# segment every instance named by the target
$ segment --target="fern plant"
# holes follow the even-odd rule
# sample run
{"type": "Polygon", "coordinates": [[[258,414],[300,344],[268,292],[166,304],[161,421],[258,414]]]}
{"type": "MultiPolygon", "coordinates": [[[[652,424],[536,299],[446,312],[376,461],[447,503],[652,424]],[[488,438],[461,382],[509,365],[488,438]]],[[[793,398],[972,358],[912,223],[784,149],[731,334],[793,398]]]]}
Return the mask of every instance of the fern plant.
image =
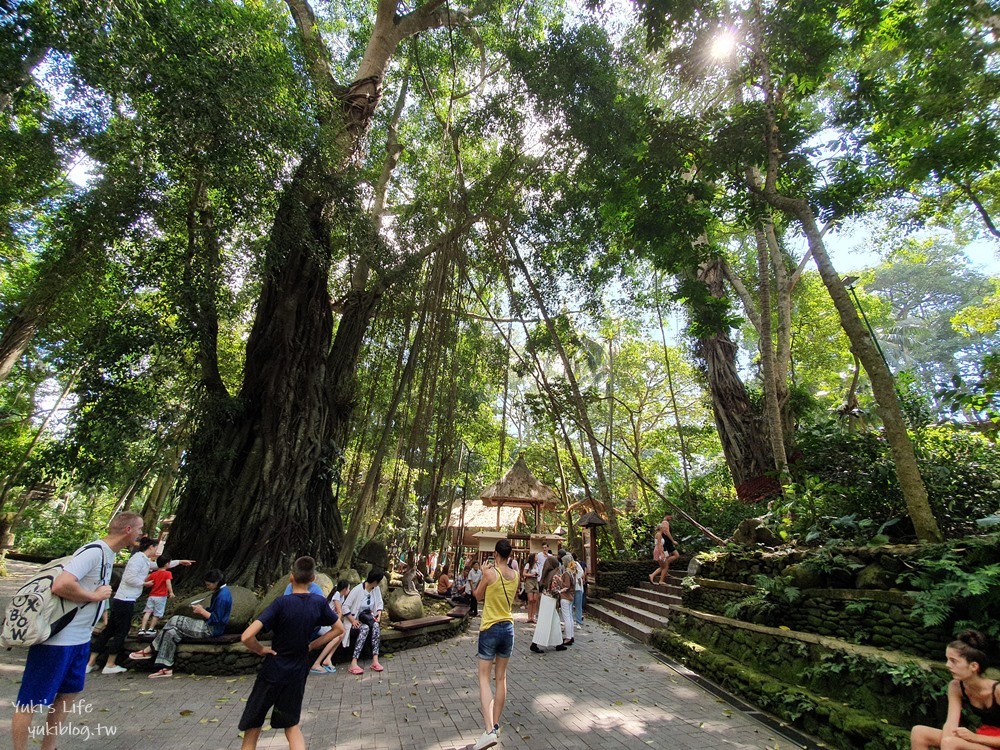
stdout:
{"type": "Polygon", "coordinates": [[[969,559],[981,556],[971,554],[968,548],[949,550],[936,559],[923,559],[917,565],[916,571],[901,577],[915,590],[912,595],[915,603],[913,614],[922,620],[925,627],[937,627],[955,620],[955,631],[970,627],[983,631],[993,638],[1000,637],[1000,624],[994,614],[1000,607],[1000,561],[981,564],[970,564],[969,559]]]}
{"type": "Polygon", "coordinates": [[[780,577],[773,577],[757,574],[754,579],[755,592],[742,599],[731,602],[725,606],[726,617],[759,623],[770,622],[777,618],[787,606],[797,603],[801,597],[801,590],[790,584],[788,578],[780,577]]]}

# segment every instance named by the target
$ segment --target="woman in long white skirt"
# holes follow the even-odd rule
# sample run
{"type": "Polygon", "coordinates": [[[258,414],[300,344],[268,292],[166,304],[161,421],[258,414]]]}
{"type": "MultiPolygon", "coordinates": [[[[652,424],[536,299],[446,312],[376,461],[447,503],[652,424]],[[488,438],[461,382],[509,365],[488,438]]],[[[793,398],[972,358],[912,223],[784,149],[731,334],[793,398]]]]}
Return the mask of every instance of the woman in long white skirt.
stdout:
{"type": "Polygon", "coordinates": [[[563,640],[557,608],[558,597],[549,594],[553,579],[559,568],[559,563],[555,555],[550,555],[545,561],[540,579],[540,587],[543,593],[540,600],[536,626],[530,648],[532,652],[541,653],[543,648],[554,648],[564,651],[563,640]]]}

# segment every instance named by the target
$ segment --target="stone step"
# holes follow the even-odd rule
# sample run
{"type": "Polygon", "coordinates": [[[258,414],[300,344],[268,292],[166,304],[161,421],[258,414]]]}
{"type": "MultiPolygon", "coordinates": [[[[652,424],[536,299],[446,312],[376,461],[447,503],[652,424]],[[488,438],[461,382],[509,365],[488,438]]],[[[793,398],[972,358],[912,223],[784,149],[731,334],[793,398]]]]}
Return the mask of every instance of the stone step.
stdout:
{"type": "Polygon", "coordinates": [[[669,615],[651,611],[647,606],[651,607],[657,605],[651,605],[647,602],[640,600],[636,603],[633,597],[631,602],[624,600],[620,595],[613,598],[604,600],[601,603],[606,609],[616,614],[641,623],[652,628],[660,628],[667,627],[669,615]]]}
{"type": "Polygon", "coordinates": [[[663,604],[664,605],[680,605],[682,602],[681,587],[642,587],[629,587],[625,595],[663,604]]]}
{"type": "Polygon", "coordinates": [[[587,614],[609,625],[617,630],[642,643],[649,643],[653,629],[652,627],[607,607],[604,600],[600,604],[592,601],[586,604],[585,609],[587,614]]]}
{"type": "MultiPolygon", "coordinates": [[[[683,581],[686,576],[679,573],[675,575],[669,575],[664,585],[671,586],[680,587],[683,581]]],[[[652,584],[647,580],[640,582],[640,586],[645,587],[649,586],[654,588],[660,586],[660,583],[652,584]]]]}
{"type": "MultiPolygon", "coordinates": [[[[635,594],[630,593],[617,595],[610,600],[616,602],[627,605],[636,609],[644,611],[657,617],[664,622],[671,616],[671,605],[680,605],[679,597],[674,601],[665,601],[662,599],[652,599],[643,593],[635,594]]],[[[609,599],[604,601],[609,604],[609,599]]]]}
{"type": "Polygon", "coordinates": [[[671,631],[660,630],[652,640],[652,645],[690,668],[697,677],[704,678],[784,721],[820,739],[827,744],[809,743],[804,746],[811,750],[818,750],[825,747],[848,748],[902,748],[907,746],[908,728],[891,724],[877,712],[862,711],[838,700],[813,691],[792,680],[787,682],[766,672],[758,671],[755,664],[748,664],[747,660],[727,655],[716,650],[714,645],[701,645],[671,631]]]}

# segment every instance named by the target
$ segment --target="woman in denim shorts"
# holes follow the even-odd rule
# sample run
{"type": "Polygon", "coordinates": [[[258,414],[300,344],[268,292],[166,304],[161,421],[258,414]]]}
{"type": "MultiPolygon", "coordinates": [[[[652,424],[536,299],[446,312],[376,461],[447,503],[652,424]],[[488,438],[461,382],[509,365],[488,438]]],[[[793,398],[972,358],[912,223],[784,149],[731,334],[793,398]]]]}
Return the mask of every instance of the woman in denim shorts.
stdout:
{"type": "Polygon", "coordinates": [[[483,576],[475,592],[476,599],[485,602],[482,614],[478,645],[478,672],[481,702],[485,731],[474,746],[474,750],[483,750],[497,744],[500,719],[506,698],[506,673],[508,662],[512,654],[514,634],[512,607],[519,585],[519,574],[507,565],[511,552],[511,546],[509,540],[501,539],[495,544],[496,561],[485,568],[483,576]],[[490,685],[490,673],[495,663],[495,698],[490,685]]]}

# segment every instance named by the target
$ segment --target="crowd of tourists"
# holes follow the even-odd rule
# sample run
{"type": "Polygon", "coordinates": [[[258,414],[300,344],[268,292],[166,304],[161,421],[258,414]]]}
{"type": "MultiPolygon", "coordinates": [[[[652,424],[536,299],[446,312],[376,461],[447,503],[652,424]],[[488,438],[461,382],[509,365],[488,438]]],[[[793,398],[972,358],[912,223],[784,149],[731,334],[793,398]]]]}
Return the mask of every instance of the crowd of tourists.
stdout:
{"type": "MultiPolygon", "coordinates": [[[[87,674],[120,675],[128,670],[116,661],[129,634],[137,601],[145,590],[148,595],[137,637],[152,638],[148,645],[127,655],[131,662],[152,661],[155,668],[149,679],[171,678],[179,644],[186,640],[218,638],[227,630],[234,602],[222,570],[211,569],[203,576],[205,595],[187,605],[190,614],[172,616],[157,630],[169,599],[174,598],[172,569],[195,562],[158,554],[159,541],[143,536],[143,518],[128,511],[113,517],[106,536],[75,551],[51,582],[51,596],[74,605],[72,613],[54,626],[46,639],[29,647],[11,725],[14,750],[27,750],[35,714],[44,714],[46,725],[40,734],[42,750],[53,750],[61,727],[84,686],[87,674]],[[115,556],[124,549],[133,550],[116,591],[110,585],[115,556]]],[[[298,725],[308,676],[336,673],[333,659],[338,647],[351,650],[350,675],[364,674],[359,662],[364,646],[371,643],[370,671],[383,672],[379,658],[383,601],[380,585],[385,573],[375,569],[353,588],[342,579],[327,597],[316,582],[316,562],[308,556],[295,560],[286,589],[245,630],[240,639],[247,649],[264,657],[239,724],[245,750],[256,747],[267,714],[272,727],[283,729],[291,749],[306,747],[298,725]],[[270,633],[270,643],[258,641],[258,636],[270,633]]],[[[471,616],[480,618],[478,672],[485,730],[474,746],[479,750],[495,745],[506,694],[506,667],[513,648],[513,610],[522,597],[526,601],[535,629],[532,651],[553,646],[562,651],[574,643],[574,630],[583,620],[584,568],[568,553],[554,553],[546,546],[524,564],[523,580],[507,539],[499,542],[491,559],[461,565],[452,580],[445,567],[437,582],[439,591],[469,605],[471,616]],[[546,606],[538,607],[540,591],[545,593],[546,606]],[[553,619],[558,600],[562,620],[553,619]]]]}
{"type": "MultiPolygon", "coordinates": [[[[51,595],[77,606],[44,641],[30,646],[11,723],[13,750],[27,750],[34,714],[44,714],[41,750],[54,750],[60,728],[102,655],[108,655],[102,675],[118,675],[126,670],[114,661],[129,631],[137,599],[145,588],[151,591],[140,628],[148,635],[164,612],[165,600],[173,596],[170,568],[194,562],[155,556],[157,541],[143,537],[143,519],[127,511],[113,517],[106,537],[78,549],[51,581],[51,595]],[[136,548],[125,568],[117,593],[110,586],[112,565],[119,550],[136,548]],[[92,631],[107,610],[104,627],[95,638],[92,631]]],[[[335,673],[331,658],[337,646],[351,647],[350,634],[356,634],[349,673],[363,675],[359,660],[365,642],[372,644],[371,671],[383,672],[379,657],[383,571],[375,570],[353,588],[343,579],[327,597],[316,583],[316,560],[305,555],[294,561],[286,589],[241,633],[242,644],[264,658],[239,722],[243,750],[256,748],[267,715],[273,728],[283,729],[291,750],[305,750],[305,741],[299,723],[308,675],[335,673]],[[257,638],[270,632],[269,643],[257,638]]],[[[477,651],[483,730],[473,749],[484,750],[497,744],[507,693],[507,671],[514,644],[514,607],[523,595],[530,624],[534,625],[530,650],[538,655],[550,649],[564,651],[575,644],[575,633],[583,622],[584,566],[572,554],[546,545],[518,567],[508,540],[500,539],[490,560],[461,565],[452,580],[444,569],[444,593],[458,596],[474,605],[482,601],[477,651]]],[[[985,676],[993,651],[982,633],[967,630],[946,648],[946,665],[953,678],[948,688],[948,712],[944,727],[914,726],[911,735],[911,749],[974,750],[1000,747],[1000,685],[985,676]],[[960,726],[963,706],[977,717],[981,726],[974,730],[960,726]]],[[[213,569],[204,576],[205,596],[189,606],[193,616],[171,616],[149,645],[128,655],[133,661],[156,660],[152,679],[171,676],[178,644],[187,639],[219,636],[226,630],[233,604],[222,570],[213,569]]],[[[677,554],[667,516],[657,530],[654,553],[660,576],[677,554]]]]}

